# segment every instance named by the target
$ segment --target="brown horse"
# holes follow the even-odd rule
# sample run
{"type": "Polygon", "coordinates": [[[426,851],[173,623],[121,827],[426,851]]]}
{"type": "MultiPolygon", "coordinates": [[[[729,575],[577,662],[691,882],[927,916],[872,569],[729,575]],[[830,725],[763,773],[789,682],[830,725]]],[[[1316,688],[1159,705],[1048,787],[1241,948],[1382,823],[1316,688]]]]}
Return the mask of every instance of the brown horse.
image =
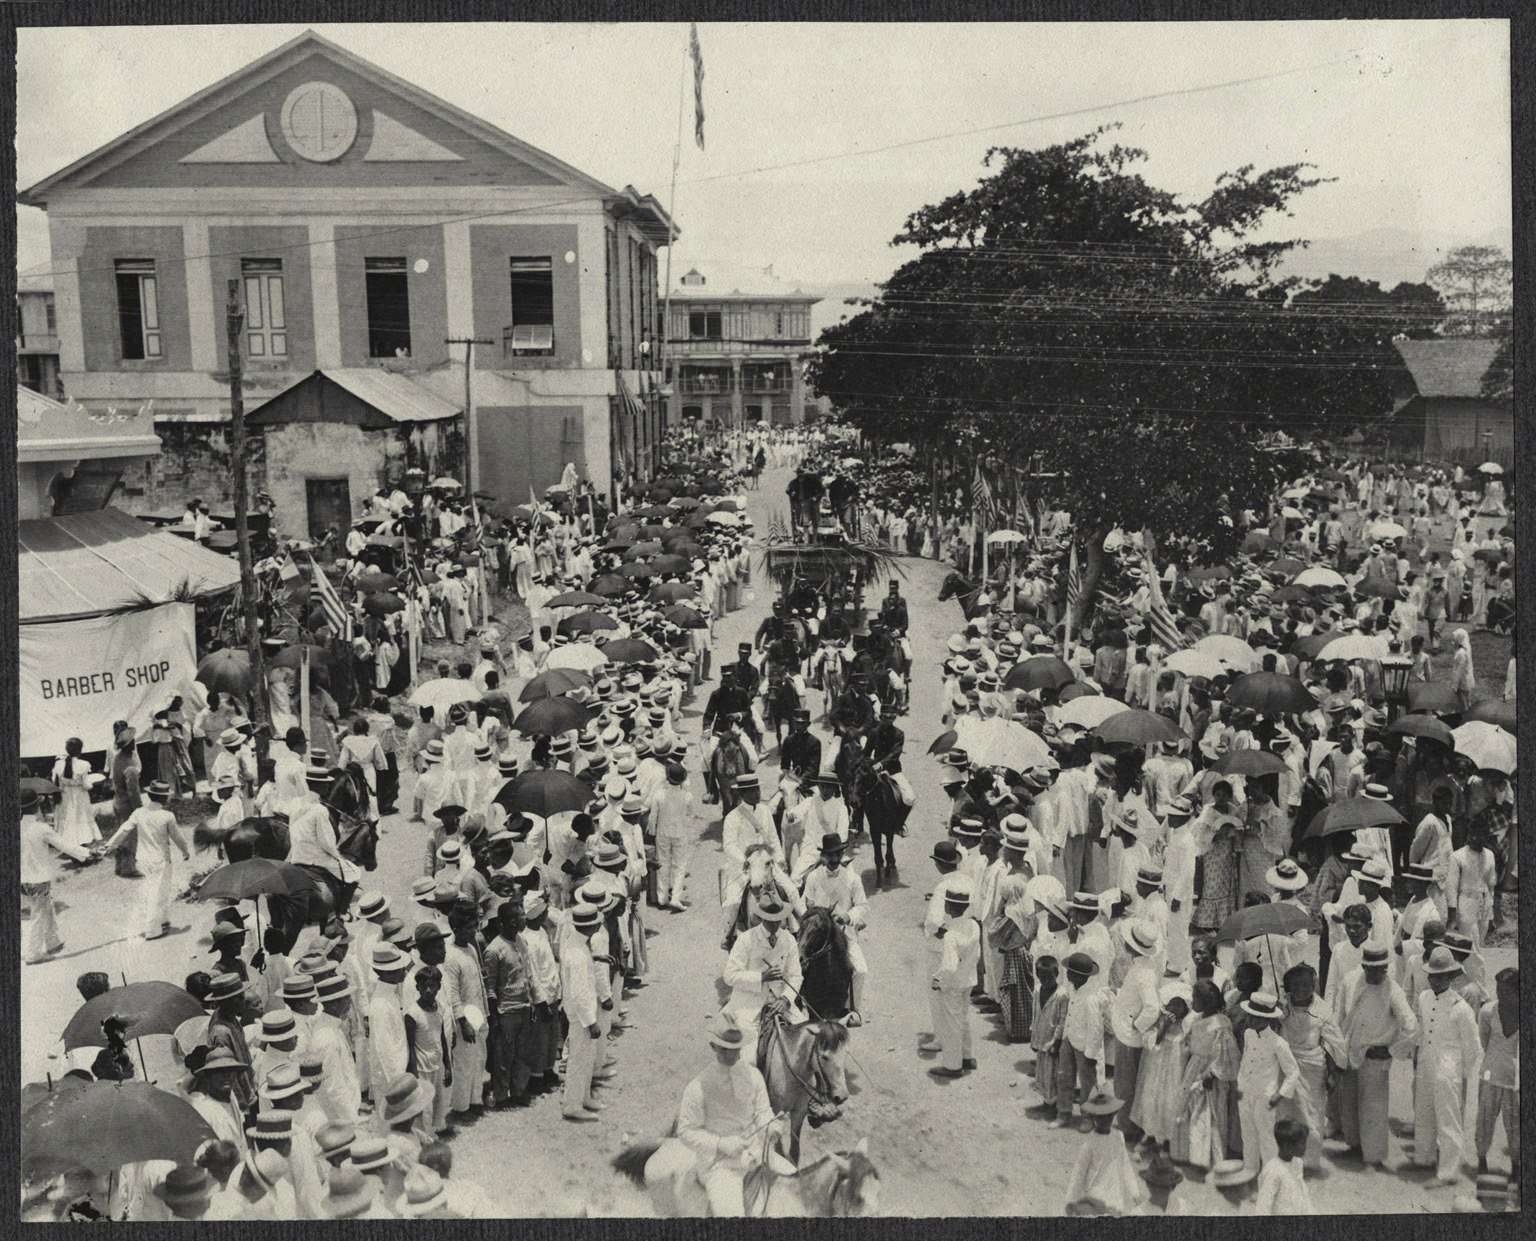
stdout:
{"type": "Polygon", "coordinates": [[[819,1019],[792,1025],[783,1017],[783,1001],[774,1001],[765,1007],[760,1017],[759,1060],[773,1110],[788,1118],[790,1146],[788,1156],[798,1166],[801,1130],[814,1105],[821,1119],[835,1119],[838,1107],[848,1099],[847,1077],[843,1059],[849,1039],[848,1027],[837,1021],[819,1019]]]}

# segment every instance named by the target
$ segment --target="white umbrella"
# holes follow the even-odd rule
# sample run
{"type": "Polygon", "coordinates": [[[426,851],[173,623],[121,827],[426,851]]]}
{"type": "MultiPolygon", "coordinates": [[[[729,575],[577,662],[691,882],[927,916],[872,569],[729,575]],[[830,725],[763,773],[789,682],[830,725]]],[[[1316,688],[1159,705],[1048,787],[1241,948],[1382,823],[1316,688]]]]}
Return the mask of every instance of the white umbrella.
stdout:
{"type": "Polygon", "coordinates": [[[1056,709],[1056,727],[1078,726],[1086,731],[1096,727],[1106,719],[1130,709],[1126,704],[1106,696],[1095,695],[1079,697],[1056,709]]]}
{"type": "Polygon", "coordinates": [[[589,672],[608,663],[608,656],[596,646],[584,643],[573,643],[553,649],[546,658],[544,666],[546,670],[561,668],[566,668],[589,672]]]}
{"type": "Polygon", "coordinates": [[[1357,659],[1380,660],[1387,652],[1384,639],[1376,635],[1367,635],[1355,633],[1334,639],[1322,648],[1316,657],[1317,661],[1343,660],[1348,661],[1357,659]]]}
{"type": "Polygon", "coordinates": [[[1383,521],[1373,524],[1370,528],[1370,537],[1374,539],[1397,539],[1407,537],[1408,531],[1398,523],[1383,521]]]}
{"type": "Polygon", "coordinates": [[[1022,543],[1026,541],[1026,536],[1018,531],[1007,529],[992,532],[987,541],[991,544],[1000,545],[1022,543]]]}
{"type": "Polygon", "coordinates": [[[1479,472],[1491,475],[1500,475],[1505,472],[1502,466],[1494,462],[1486,462],[1478,467],[1479,472]]]}
{"type": "Polygon", "coordinates": [[[1300,498],[1308,494],[1308,490],[1303,487],[1293,487],[1282,492],[1282,498],[1289,499],[1293,499],[1300,498]]]}
{"type": "Polygon", "coordinates": [[[414,706],[431,706],[435,713],[441,713],[457,703],[479,701],[481,693],[470,680],[453,677],[441,677],[425,681],[414,690],[407,701],[414,706]]]}
{"type": "Polygon", "coordinates": [[[710,514],[706,517],[706,521],[719,525],[735,525],[739,524],[739,517],[735,514],[722,511],[718,511],[710,514]]]}
{"type": "Polygon", "coordinates": [[[1020,772],[1036,767],[1057,767],[1057,762],[1044,740],[1021,724],[998,718],[983,719],[963,715],[955,724],[956,745],[964,749],[975,764],[982,766],[1002,766],[1020,772]]]}
{"type": "Polygon", "coordinates": [[[1469,721],[1452,730],[1456,752],[1466,756],[1479,768],[1495,770],[1510,775],[1516,771],[1517,741],[1515,736],[1497,725],[1481,721],[1469,721]]]}
{"type": "Polygon", "coordinates": [[[1162,668],[1190,677],[1197,677],[1215,678],[1229,671],[1226,665],[1215,655],[1191,648],[1187,648],[1171,653],[1162,663],[1162,668]]]}
{"type": "Polygon", "coordinates": [[[1306,516],[1302,511],[1293,507],[1288,506],[1282,509],[1282,516],[1287,519],[1302,519],[1306,516]]]}
{"type": "Polygon", "coordinates": [[[1211,635],[1197,641],[1193,649],[1213,656],[1241,672],[1253,671],[1259,667],[1261,662],[1257,653],[1246,643],[1232,635],[1211,635]]]}
{"type": "Polygon", "coordinates": [[[1346,579],[1336,571],[1322,566],[1315,566],[1303,570],[1292,579],[1292,584],[1310,588],[1341,588],[1347,585],[1346,579]]]}

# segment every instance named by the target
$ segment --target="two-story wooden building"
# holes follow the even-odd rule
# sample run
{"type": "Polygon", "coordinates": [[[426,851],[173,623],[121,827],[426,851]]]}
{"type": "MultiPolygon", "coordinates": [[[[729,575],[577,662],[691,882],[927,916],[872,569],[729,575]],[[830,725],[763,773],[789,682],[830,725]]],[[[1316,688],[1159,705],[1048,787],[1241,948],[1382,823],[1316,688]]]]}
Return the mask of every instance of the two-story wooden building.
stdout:
{"type": "MultiPolygon", "coordinates": [[[[194,494],[214,502],[229,493],[226,291],[234,280],[243,306],[243,399],[251,411],[322,372],[388,371],[399,381],[367,387],[381,395],[421,388],[424,402],[467,412],[463,435],[472,485],[515,503],[557,481],[567,461],[601,489],[645,461],[663,422],[653,345],[658,323],[657,251],[677,233],[658,202],[628,186],[618,191],[309,31],[19,194],[20,201],[48,211],[63,384],[86,407],[152,402],[163,451],[128,487],[128,506],[159,509],[194,494]],[[464,339],[475,341],[467,390],[464,339]]],[[[305,494],[305,479],[346,479],[405,467],[400,453],[340,461],[330,450],[283,458],[287,494],[305,494]]],[[[246,467],[261,487],[268,469],[259,432],[246,467]]],[[[286,528],[303,530],[307,514],[278,512],[286,528]]],[[[378,409],[386,420],[411,412],[378,409]]]]}
{"type": "Polygon", "coordinates": [[[807,399],[803,365],[812,348],[811,307],[822,299],[800,291],[745,293],[735,290],[725,293],[708,289],[705,275],[691,269],[671,296],[666,346],[670,373],[669,420],[675,424],[694,419],[735,427],[754,422],[778,427],[804,423],[808,406],[814,411],[814,398],[807,399]]]}

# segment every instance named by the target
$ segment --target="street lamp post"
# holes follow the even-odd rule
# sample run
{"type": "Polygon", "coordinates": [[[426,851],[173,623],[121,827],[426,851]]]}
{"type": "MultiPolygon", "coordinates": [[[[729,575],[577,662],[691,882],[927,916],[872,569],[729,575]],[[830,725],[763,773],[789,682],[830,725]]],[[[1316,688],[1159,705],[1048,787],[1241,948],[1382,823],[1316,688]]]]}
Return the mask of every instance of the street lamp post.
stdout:
{"type": "Polygon", "coordinates": [[[1413,662],[1410,657],[1401,653],[1400,643],[1392,642],[1388,653],[1379,660],[1384,695],[1387,699],[1389,710],[1389,723],[1402,714],[1407,704],[1407,690],[1413,662]]]}

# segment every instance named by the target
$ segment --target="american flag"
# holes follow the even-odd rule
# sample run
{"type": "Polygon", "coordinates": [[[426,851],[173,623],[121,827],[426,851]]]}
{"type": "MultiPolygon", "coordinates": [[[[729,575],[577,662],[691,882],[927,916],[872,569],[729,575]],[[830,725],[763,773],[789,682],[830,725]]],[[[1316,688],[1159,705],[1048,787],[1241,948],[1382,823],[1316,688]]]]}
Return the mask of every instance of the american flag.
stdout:
{"type": "Polygon", "coordinates": [[[413,588],[424,588],[427,584],[419,562],[413,553],[408,535],[404,535],[403,551],[407,573],[413,588]]]}
{"type": "Polygon", "coordinates": [[[1190,645],[1178,628],[1163,596],[1160,578],[1153,559],[1151,538],[1149,533],[1143,540],[1147,550],[1145,570],[1149,594],[1148,621],[1154,640],[1170,652],[1186,648],[1190,645]]]}
{"type": "Polygon", "coordinates": [[[1077,627],[1078,613],[1082,592],[1082,579],[1078,561],[1076,537],[1074,536],[1070,544],[1068,573],[1066,584],[1066,593],[1068,636],[1069,642],[1077,627]]]}
{"type": "Polygon", "coordinates": [[[979,459],[975,465],[972,488],[975,517],[979,531],[984,535],[989,533],[997,526],[997,508],[991,487],[983,473],[979,459]]]}
{"type": "Polygon", "coordinates": [[[322,608],[331,627],[338,635],[343,635],[349,642],[352,637],[352,627],[350,613],[325,573],[311,556],[310,565],[313,576],[313,586],[319,594],[322,608]]]}
{"type": "Polygon", "coordinates": [[[705,147],[704,128],[705,115],[702,92],[704,79],[704,70],[700,43],[696,23],[690,23],[690,53],[693,69],[695,109],[695,136],[697,145],[702,151],[705,147]]]}

